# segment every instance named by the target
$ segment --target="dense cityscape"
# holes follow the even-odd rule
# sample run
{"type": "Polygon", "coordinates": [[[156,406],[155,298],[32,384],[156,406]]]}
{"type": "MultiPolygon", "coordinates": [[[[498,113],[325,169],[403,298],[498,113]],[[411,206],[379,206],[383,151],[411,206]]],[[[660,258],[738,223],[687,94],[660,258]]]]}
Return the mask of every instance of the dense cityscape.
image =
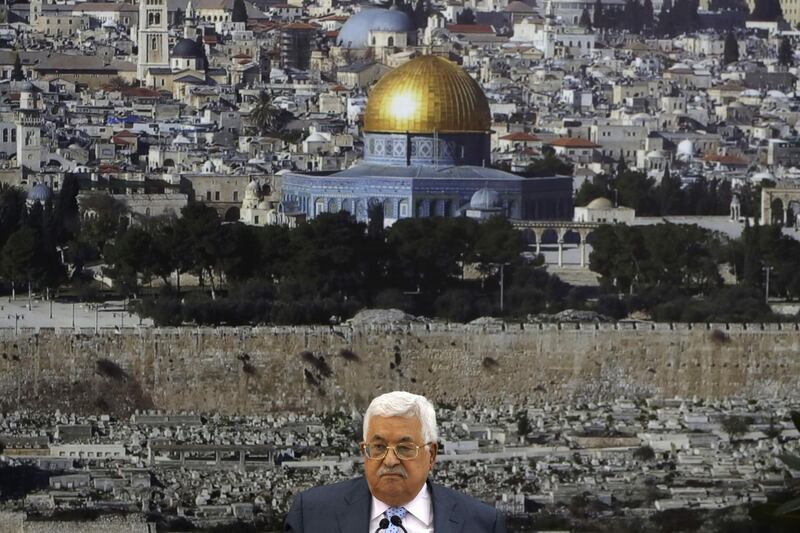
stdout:
{"type": "Polygon", "coordinates": [[[431,481],[475,497],[503,515],[510,531],[779,532],[800,530],[800,154],[798,81],[800,5],[797,0],[150,0],[139,1],[9,0],[0,5],[0,532],[280,532],[293,501],[302,490],[364,475],[361,421],[370,397],[401,387],[429,397],[437,409],[440,448],[431,481]]]}

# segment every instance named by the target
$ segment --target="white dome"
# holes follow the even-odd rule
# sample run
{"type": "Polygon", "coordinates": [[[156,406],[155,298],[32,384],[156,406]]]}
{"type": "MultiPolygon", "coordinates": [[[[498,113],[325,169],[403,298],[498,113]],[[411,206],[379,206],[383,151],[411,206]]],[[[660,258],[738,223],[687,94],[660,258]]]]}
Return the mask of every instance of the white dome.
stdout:
{"type": "Polygon", "coordinates": [[[472,195],[470,202],[470,208],[478,210],[490,210],[502,207],[500,196],[497,191],[487,188],[481,188],[472,195]]]}
{"type": "Polygon", "coordinates": [[[614,206],[612,202],[608,199],[603,197],[599,197],[591,201],[586,207],[590,209],[612,209],[614,206]]]}
{"type": "Polygon", "coordinates": [[[676,150],[678,157],[690,158],[693,157],[695,150],[693,140],[685,139],[680,141],[678,145],[676,150]]]}
{"type": "Polygon", "coordinates": [[[339,31],[336,44],[349,48],[365,48],[369,46],[369,32],[373,30],[396,32],[411,32],[416,31],[414,23],[405,12],[395,9],[386,9],[369,7],[361,10],[350,17],[344,24],[339,31]]]}
{"type": "Polygon", "coordinates": [[[305,139],[305,142],[327,142],[327,140],[324,136],[317,132],[315,132],[311,134],[305,139]]]}

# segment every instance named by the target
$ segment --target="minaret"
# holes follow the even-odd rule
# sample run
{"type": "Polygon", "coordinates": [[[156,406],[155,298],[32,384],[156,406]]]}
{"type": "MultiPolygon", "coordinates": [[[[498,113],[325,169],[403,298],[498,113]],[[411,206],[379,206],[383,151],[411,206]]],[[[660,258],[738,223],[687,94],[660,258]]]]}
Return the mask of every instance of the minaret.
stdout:
{"type": "Polygon", "coordinates": [[[169,68],[167,0],[142,0],[139,4],[138,57],[137,74],[140,81],[144,83],[148,69],[152,67],[169,68]]]}
{"type": "Polygon", "coordinates": [[[17,163],[20,168],[24,167],[37,172],[41,170],[41,127],[42,121],[36,105],[36,97],[33,87],[30,83],[26,82],[21,85],[20,100],[20,106],[17,123],[17,163]]]}
{"type": "Polygon", "coordinates": [[[47,4],[47,0],[30,0],[29,5],[29,25],[33,28],[35,28],[37,22],[40,16],[41,16],[43,4],[47,4]]]}

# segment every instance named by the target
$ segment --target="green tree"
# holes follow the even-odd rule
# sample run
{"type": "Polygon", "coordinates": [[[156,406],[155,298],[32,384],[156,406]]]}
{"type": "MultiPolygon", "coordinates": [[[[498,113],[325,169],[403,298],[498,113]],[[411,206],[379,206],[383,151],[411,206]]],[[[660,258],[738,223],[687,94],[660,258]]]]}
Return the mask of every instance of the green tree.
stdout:
{"type": "Polygon", "coordinates": [[[681,179],[677,176],[673,177],[670,171],[668,162],[665,167],[664,174],[658,187],[658,193],[660,205],[660,214],[665,216],[668,215],[678,214],[682,203],[681,179]]]}
{"type": "Polygon", "coordinates": [[[645,445],[641,446],[634,451],[633,456],[636,459],[640,461],[652,461],[655,457],[655,453],[652,447],[645,445]]]}
{"type": "Polygon", "coordinates": [[[583,182],[576,193],[575,205],[580,206],[586,206],[593,200],[599,198],[610,198],[613,194],[613,187],[610,176],[604,174],[600,174],[592,179],[588,179],[583,182]]]}
{"type": "Polygon", "coordinates": [[[592,29],[592,22],[591,17],[587,8],[583,8],[579,22],[579,26],[588,29],[592,29]]]}
{"type": "Polygon", "coordinates": [[[231,20],[233,22],[241,23],[242,22],[246,23],[248,20],[247,10],[245,5],[244,0],[235,0],[234,2],[231,20]]]}
{"type": "Polygon", "coordinates": [[[593,10],[593,27],[597,29],[601,29],[605,28],[605,24],[603,14],[603,6],[601,0],[595,0],[593,10]]]}
{"type": "Polygon", "coordinates": [[[789,67],[794,65],[794,51],[792,45],[787,37],[783,37],[780,42],[778,50],[778,60],[780,64],[789,67]]]}
{"type": "Polygon", "coordinates": [[[154,247],[152,234],[141,226],[131,226],[106,245],[104,252],[104,257],[107,265],[104,269],[104,273],[114,281],[116,289],[128,295],[137,295],[141,283],[146,283],[150,281],[153,275],[152,266],[152,260],[154,247]]]}
{"type": "Polygon", "coordinates": [[[675,35],[675,31],[671,13],[671,4],[670,0],[665,0],[662,2],[656,26],[656,33],[661,36],[671,36],[675,35]]]}
{"type": "Polygon", "coordinates": [[[81,229],[81,239],[90,244],[100,251],[104,249],[106,242],[112,239],[125,223],[121,220],[128,210],[124,204],[110,195],[103,193],[95,193],[88,196],[82,200],[83,209],[91,214],[83,221],[81,229]]]}
{"type": "Polygon", "coordinates": [[[739,60],[739,49],[737,40],[732,32],[728,32],[726,36],[724,44],[723,57],[723,64],[726,65],[733,63],[739,60]]]}
{"type": "Polygon", "coordinates": [[[3,183],[0,186],[0,247],[5,244],[10,235],[21,228],[27,216],[26,199],[26,194],[21,188],[3,183]]]}
{"type": "Polygon", "coordinates": [[[260,91],[258,99],[251,111],[251,121],[256,130],[262,135],[275,134],[282,132],[292,115],[276,106],[275,105],[272,96],[268,91],[260,91]]]}
{"type": "Polygon", "coordinates": [[[525,170],[522,174],[526,177],[550,177],[560,175],[572,175],[574,171],[574,166],[570,163],[564,161],[555,155],[554,150],[550,147],[545,147],[542,151],[544,156],[536,160],[527,166],[525,170]]]}
{"type": "Polygon", "coordinates": [[[57,234],[57,241],[62,244],[67,241],[75,238],[80,229],[80,216],[77,198],[79,191],[79,184],[77,179],[74,174],[66,174],[57,198],[55,208],[55,215],[57,222],[58,229],[57,234]]]}
{"type": "Polygon", "coordinates": [[[432,294],[436,294],[461,276],[464,263],[470,258],[478,231],[478,224],[474,220],[465,218],[410,218],[399,220],[388,229],[386,240],[392,255],[388,265],[390,279],[399,287],[406,290],[419,290],[432,294]]]}
{"type": "Polygon", "coordinates": [[[18,53],[14,55],[15,57],[14,63],[11,75],[11,80],[19,82],[25,80],[25,77],[22,65],[21,59],[18,53]]]}
{"type": "Polygon", "coordinates": [[[748,432],[750,427],[750,421],[747,417],[739,416],[725,416],[721,422],[721,428],[733,438],[738,437],[748,432]]]}
{"type": "Polygon", "coordinates": [[[471,25],[475,24],[476,20],[474,11],[470,8],[467,8],[462,11],[456,16],[456,20],[457,24],[471,25]]]}
{"type": "Polygon", "coordinates": [[[39,238],[36,229],[26,227],[16,231],[9,237],[2,250],[0,258],[0,268],[4,278],[16,283],[32,282],[40,276],[41,270],[41,259],[39,238]]]}
{"type": "Polygon", "coordinates": [[[221,221],[217,212],[214,208],[202,203],[192,203],[181,209],[181,216],[176,222],[173,237],[176,242],[176,252],[184,257],[189,271],[199,276],[201,285],[204,285],[206,278],[211,283],[212,296],[215,296],[216,284],[216,269],[222,245],[221,221]]]}
{"type": "Polygon", "coordinates": [[[782,19],[783,17],[782,7],[779,0],[755,0],[753,11],[751,12],[749,20],[760,21],[774,22],[782,19]]]}
{"type": "Polygon", "coordinates": [[[655,24],[654,13],[654,9],[653,5],[652,0],[644,0],[641,10],[640,15],[642,22],[642,26],[649,30],[653,29],[655,24]]]}

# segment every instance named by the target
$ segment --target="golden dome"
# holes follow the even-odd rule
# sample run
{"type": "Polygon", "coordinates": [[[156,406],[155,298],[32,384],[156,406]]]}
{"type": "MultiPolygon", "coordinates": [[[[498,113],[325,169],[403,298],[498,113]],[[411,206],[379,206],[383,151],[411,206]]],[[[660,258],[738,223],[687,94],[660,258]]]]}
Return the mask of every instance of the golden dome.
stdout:
{"type": "Polygon", "coordinates": [[[439,56],[420,56],[398,67],[381,78],[370,92],[366,109],[364,131],[368,132],[405,133],[425,133],[484,132],[490,129],[491,117],[488,102],[480,86],[466,72],[453,62],[439,56]]]}

